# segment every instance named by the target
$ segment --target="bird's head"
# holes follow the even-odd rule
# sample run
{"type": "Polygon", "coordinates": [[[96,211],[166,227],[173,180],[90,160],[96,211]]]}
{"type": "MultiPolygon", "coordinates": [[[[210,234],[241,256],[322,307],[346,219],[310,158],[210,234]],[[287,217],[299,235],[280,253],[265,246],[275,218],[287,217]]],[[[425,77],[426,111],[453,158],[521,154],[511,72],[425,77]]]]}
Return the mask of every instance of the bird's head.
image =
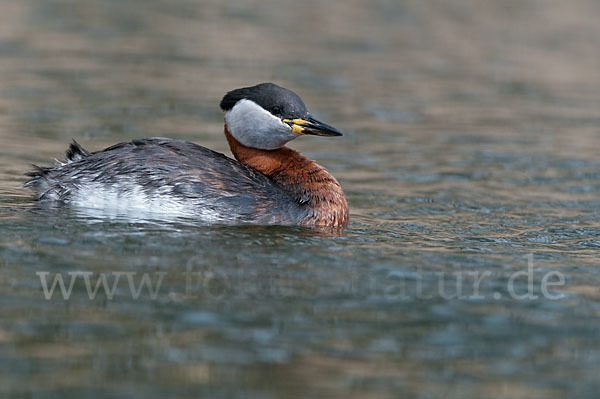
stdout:
{"type": "Polygon", "coordinates": [[[342,136],[342,132],[331,126],[319,121],[311,116],[301,98],[296,93],[272,83],[263,83],[253,86],[232,90],[225,95],[220,104],[221,109],[226,112],[225,119],[229,133],[243,145],[248,147],[266,150],[272,150],[283,147],[286,143],[302,135],[333,136],[342,136]]]}

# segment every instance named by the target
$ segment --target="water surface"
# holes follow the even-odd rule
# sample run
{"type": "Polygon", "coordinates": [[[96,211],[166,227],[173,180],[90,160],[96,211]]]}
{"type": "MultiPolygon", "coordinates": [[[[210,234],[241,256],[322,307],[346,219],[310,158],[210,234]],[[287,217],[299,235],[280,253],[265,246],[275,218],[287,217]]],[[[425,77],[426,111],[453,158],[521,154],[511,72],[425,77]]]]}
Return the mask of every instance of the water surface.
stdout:
{"type": "Polygon", "coordinates": [[[0,375],[0,396],[30,398],[162,397],[549,398],[595,398],[599,389],[600,264],[600,56],[598,52],[600,7],[592,0],[531,2],[420,1],[246,2],[134,0],[125,1],[7,0],[0,16],[0,375]],[[38,210],[21,184],[31,163],[46,165],[61,156],[72,137],[91,151],[138,137],[165,136],[188,140],[228,154],[218,102],[226,90],[270,80],[299,92],[314,115],[346,132],[342,139],[302,138],[291,144],[329,169],[344,187],[351,209],[351,223],[343,235],[290,227],[204,226],[185,221],[139,220],[84,214],[71,209],[38,210]],[[74,283],[69,298],[64,300],[59,286],[49,300],[42,289],[58,275],[74,283]],[[93,290],[102,275],[115,291],[93,290]]]}

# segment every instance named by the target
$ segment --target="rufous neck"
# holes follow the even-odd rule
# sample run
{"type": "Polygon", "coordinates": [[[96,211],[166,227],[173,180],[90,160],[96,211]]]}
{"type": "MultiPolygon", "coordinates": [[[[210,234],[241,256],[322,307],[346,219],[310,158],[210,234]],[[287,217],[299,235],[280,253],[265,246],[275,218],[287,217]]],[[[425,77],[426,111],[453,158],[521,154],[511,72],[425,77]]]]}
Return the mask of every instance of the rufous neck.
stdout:
{"type": "Polygon", "coordinates": [[[229,131],[226,124],[224,130],[231,152],[238,161],[259,171],[266,175],[271,176],[276,172],[283,168],[283,164],[286,158],[296,151],[293,150],[287,147],[273,150],[265,150],[248,147],[240,143],[229,131]]]}
{"type": "Polygon", "coordinates": [[[310,220],[304,224],[327,226],[345,226],[348,221],[348,208],[346,198],[340,185],[335,178],[322,167],[299,152],[285,146],[274,150],[267,150],[257,149],[245,146],[233,137],[225,124],[224,132],[234,157],[242,163],[257,170],[270,177],[282,186],[285,190],[298,197],[298,201],[307,203],[313,210],[310,220]]]}

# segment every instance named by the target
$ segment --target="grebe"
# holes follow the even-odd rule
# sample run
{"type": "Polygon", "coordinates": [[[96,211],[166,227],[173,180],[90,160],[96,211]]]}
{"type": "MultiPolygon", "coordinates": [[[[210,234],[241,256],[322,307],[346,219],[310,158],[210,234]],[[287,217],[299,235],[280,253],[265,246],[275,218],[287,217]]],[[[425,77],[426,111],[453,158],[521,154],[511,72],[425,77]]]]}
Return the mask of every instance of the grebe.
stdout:
{"type": "Polygon", "coordinates": [[[65,160],[52,167],[38,167],[26,174],[32,178],[24,184],[33,190],[35,200],[44,203],[64,202],[73,206],[127,214],[131,212],[156,213],[195,218],[207,223],[244,223],[344,227],[348,222],[348,207],[346,198],[338,181],[321,166],[284,144],[302,135],[341,136],[340,130],[312,118],[301,98],[294,92],[271,83],[264,83],[254,86],[232,90],[223,97],[220,106],[225,113],[224,132],[232,153],[237,161],[222,154],[186,141],[164,138],[145,138],[117,144],[96,152],[87,152],[74,139],[66,153],[65,160]]]}

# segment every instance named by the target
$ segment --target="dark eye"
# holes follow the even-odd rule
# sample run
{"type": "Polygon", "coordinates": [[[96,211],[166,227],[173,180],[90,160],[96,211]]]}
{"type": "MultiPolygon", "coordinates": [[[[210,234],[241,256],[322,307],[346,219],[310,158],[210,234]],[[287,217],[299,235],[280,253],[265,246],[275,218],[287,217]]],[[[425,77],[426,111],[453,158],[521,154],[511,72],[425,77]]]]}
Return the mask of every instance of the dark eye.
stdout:
{"type": "Polygon", "coordinates": [[[274,106],[272,110],[272,113],[275,114],[280,114],[281,112],[281,108],[278,106],[274,106]]]}

